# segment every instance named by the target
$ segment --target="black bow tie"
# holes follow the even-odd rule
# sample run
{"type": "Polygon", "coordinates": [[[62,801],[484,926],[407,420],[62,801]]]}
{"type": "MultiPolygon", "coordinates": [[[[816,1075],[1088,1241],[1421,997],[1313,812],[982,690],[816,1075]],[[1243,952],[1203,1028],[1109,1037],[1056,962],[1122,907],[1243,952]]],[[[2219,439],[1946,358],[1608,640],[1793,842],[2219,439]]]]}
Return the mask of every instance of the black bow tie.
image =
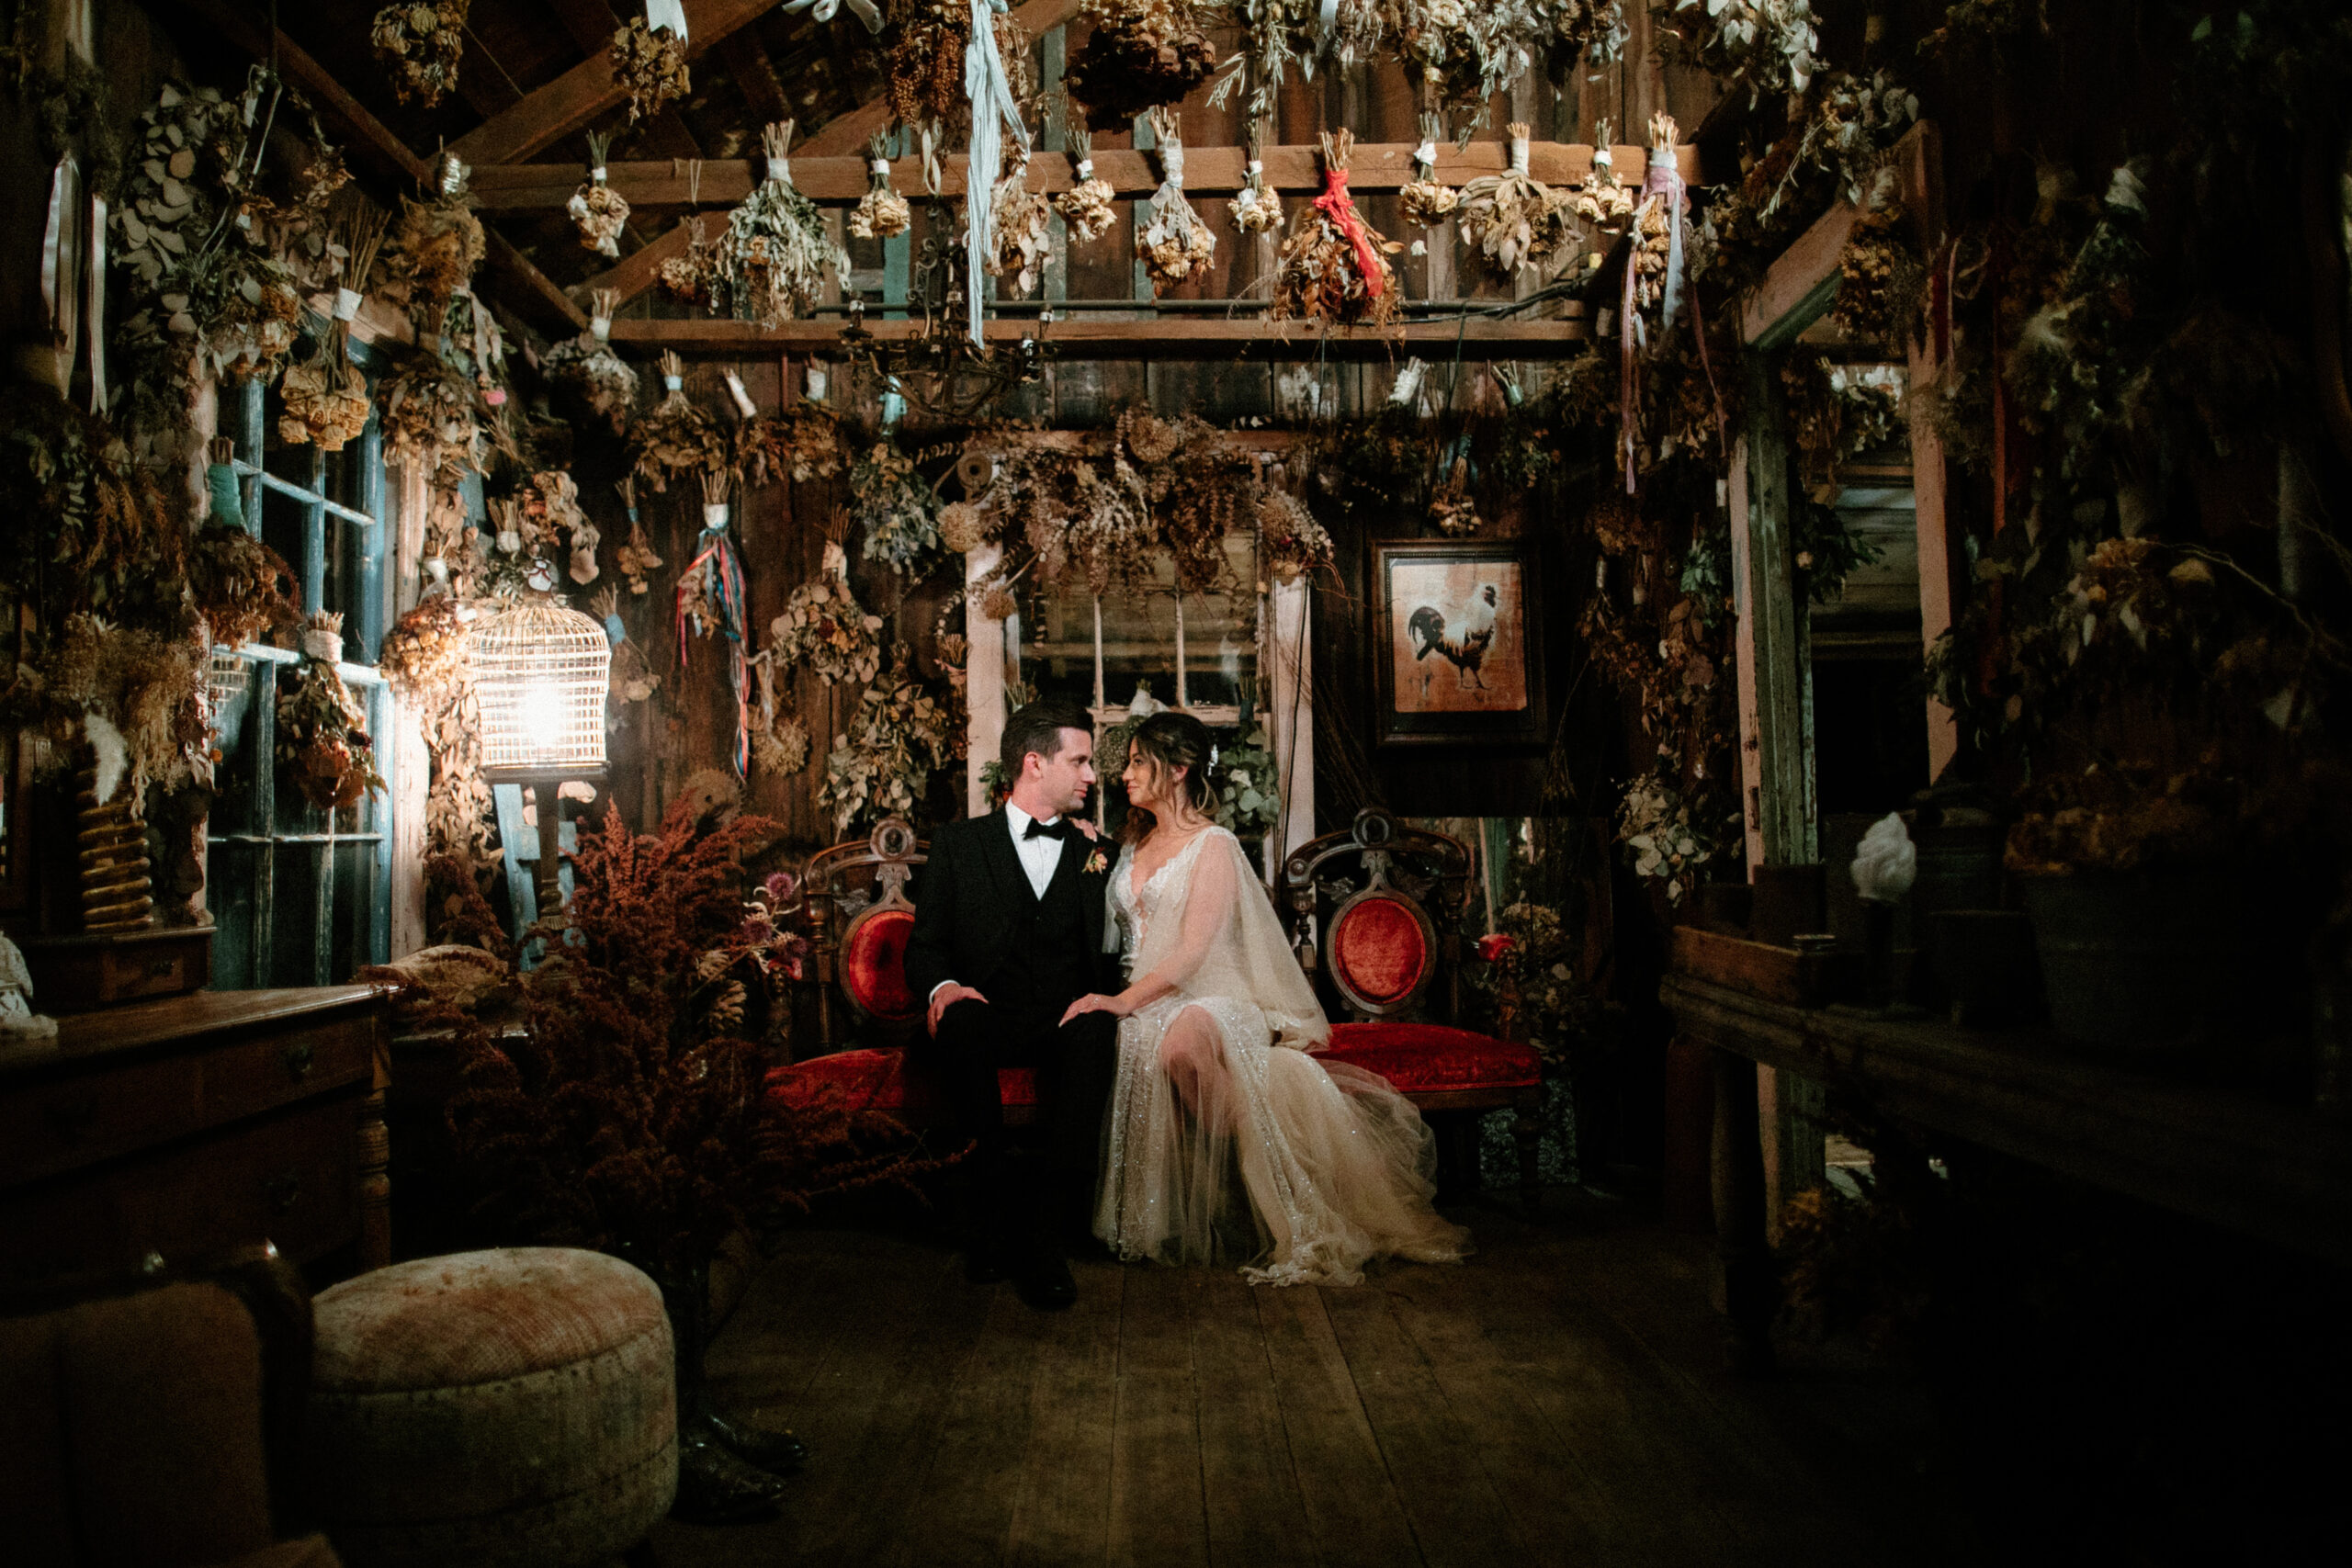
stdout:
{"type": "Polygon", "coordinates": [[[1024,840],[1039,837],[1047,837],[1058,840],[1067,840],[1073,828],[1067,816],[1057,818],[1050,823],[1034,819],[1029,822],[1023,835],[1024,840]]]}

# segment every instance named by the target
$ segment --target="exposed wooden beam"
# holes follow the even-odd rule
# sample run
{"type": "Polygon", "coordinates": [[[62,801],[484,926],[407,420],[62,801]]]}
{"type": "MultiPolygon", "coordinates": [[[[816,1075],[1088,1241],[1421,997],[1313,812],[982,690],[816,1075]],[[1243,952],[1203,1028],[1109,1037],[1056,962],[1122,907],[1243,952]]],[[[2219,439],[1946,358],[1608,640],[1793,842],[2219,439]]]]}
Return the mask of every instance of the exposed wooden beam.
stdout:
{"type": "MultiPolygon", "coordinates": [[[[636,208],[685,206],[691,194],[705,204],[734,205],[747,197],[765,171],[746,159],[704,161],[697,184],[667,162],[631,161],[608,164],[608,183],[636,208]]],[[[581,171],[569,164],[517,164],[476,166],[470,186],[484,211],[560,209],[578,186],[581,171]]],[[[790,160],[795,186],[816,202],[854,205],[871,183],[865,157],[796,154],[790,160]]],[[[1233,145],[1186,148],[1185,189],[1192,196],[1231,195],[1246,183],[1246,152],[1233,145]]],[[[1351,189],[1359,192],[1392,192],[1412,179],[1412,143],[1358,145],[1349,171],[1351,189]]],[[[1279,191],[1319,194],[1324,183],[1317,147],[1302,144],[1264,149],[1265,183],[1279,191]]],[[[1148,195],[1161,183],[1157,158],[1150,152],[1099,149],[1093,153],[1094,174],[1123,196],[1148,195]]],[[[1580,144],[1538,142],[1531,147],[1531,172],[1555,187],[1580,183],[1592,164],[1593,149],[1580,144]]],[[[1508,152],[1501,142],[1477,142],[1465,149],[1440,148],[1438,178],[1454,185],[1504,169],[1508,152]]],[[[1065,191],[1076,184],[1073,160],[1064,152],[1033,154],[1027,176],[1031,190],[1065,191]]],[[[1646,173],[1646,152],[1620,146],[1612,152],[1621,183],[1639,187],[1646,173]]],[[[910,156],[894,161],[891,179],[902,192],[922,189],[922,160],[910,156]]],[[[967,159],[956,153],[943,160],[942,192],[951,196],[963,194],[967,159]]],[[[1680,149],[1685,178],[1695,183],[1698,170],[1695,149],[1680,149]]]]}
{"type": "MultiPolygon", "coordinates": [[[[614,81],[609,59],[600,49],[560,76],[528,95],[514,106],[450,144],[449,151],[471,165],[522,159],[585,127],[626,101],[627,95],[614,81]]],[[[695,59],[774,7],[778,0],[685,0],[688,36],[686,54],[695,59]]]]}
{"type": "Polygon", "coordinates": [[[735,85],[755,123],[763,124],[793,118],[793,110],[778,81],[772,60],[754,28],[745,27],[728,36],[714,48],[713,54],[735,85]]]}
{"type": "MultiPolygon", "coordinates": [[[[861,153],[875,132],[888,130],[892,122],[891,112],[879,97],[834,118],[807,139],[805,144],[795,149],[796,154],[812,158],[861,153]]],[[[1052,28],[1076,19],[1082,8],[1082,0],[1031,0],[1013,10],[1012,17],[1033,39],[1052,28]]]]}
{"type": "MultiPolygon", "coordinates": [[[[682,220],[664,234],[625,257],[609,269],[575,286],[570,292],[575,300],[587,301],[597,289],[614,290],[622,304],[637,298],[656,285],[661,268],[667,261],[685,254],[691,243],[691,221],[682,220]]],[[[716,225],[724,225],[724,217],[706,220],[707,234],[716,237],[716,225]]]]}
{"type": "Polygon", "coordinates": [[[568,323],[572,332],[583,329],[588,325],[586,314],[523,253],[496,230],[486,228],[486,264],[492,273],[510,286],[510,300],[543,324],[568,323]]]}
{"type": "Polygon", "coordinates": [[[620,25],[620,19],[608,0],[544,0],[576,47],[591,56],[607,48],[611,37],[620,25]]]}
{"type": "MultiPolygon", "coordinates": [[[[1034,319],[997,319],[985,324],[989,345],[1006,348],[1035,336],[1063,360],[1159,360],[1267,361],[1399,359],[1408,355],[1455,355],[1468,360],[1544,360],[1571,356],[1590,342],[1590,325],[1581,319],[1539,321],[1435,319],[1387,328],[1320,330],[1313,323],[1216,319],[1097,320],[1081,318],[1042,324],[1034,319]]],[[[842,354],[846,322],[839,318],[784,322],[773,327],[726,319],[615,321],[610,337],[616,344],[715,355],[842,354]]],[[[920,321],[867,321],[864,329],[878,344],[909,344],[922,338],[925,326],[920,321]]]]}
{"type": "Polygon", "coordinates": [[[344,132],[361,162],[392,177],[421,181],[430,178],[430,164],[412,152],[312,58],[280,29],[275,34],[256,15],[223,0],[182,0],[184,9],[209,26],[232,44],[260,60],[268,60],[274,43],[280,74],[307,94],[325,122],[344,132]]]}

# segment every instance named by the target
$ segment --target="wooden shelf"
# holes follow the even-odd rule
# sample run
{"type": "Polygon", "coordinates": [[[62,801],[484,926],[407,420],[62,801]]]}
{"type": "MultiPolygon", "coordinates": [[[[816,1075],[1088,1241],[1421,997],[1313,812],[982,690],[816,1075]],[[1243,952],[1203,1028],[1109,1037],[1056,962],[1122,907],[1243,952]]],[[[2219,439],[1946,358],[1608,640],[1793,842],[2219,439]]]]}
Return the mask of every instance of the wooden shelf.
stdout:
{"type": "MultiPolygon", "coordinates": [[[[1464,360],[1536,361],[1573,356],[1591,339],[1584,320],[1430,320],[1379,329],[1319,329],[1314,322],[1190,319],[1128,320],[990,319],[984,330],[990,347],[1012,347],[1035,336],[1063,360],[1401,360],[1407,356],[1452,357],[1458,350],[1464,360]]],[[[611,342],[634,349],[669,349],[690,355],[840,355],[847,322],[839,319],[785,321],[771,328],[753,322],[703,318],[676,320],[616,320],[611,326],[611,342]]],[[[905,344],[921,340],[925,324],[919,321],[869,321],[863,329],[880,345],[905,344]]]]}

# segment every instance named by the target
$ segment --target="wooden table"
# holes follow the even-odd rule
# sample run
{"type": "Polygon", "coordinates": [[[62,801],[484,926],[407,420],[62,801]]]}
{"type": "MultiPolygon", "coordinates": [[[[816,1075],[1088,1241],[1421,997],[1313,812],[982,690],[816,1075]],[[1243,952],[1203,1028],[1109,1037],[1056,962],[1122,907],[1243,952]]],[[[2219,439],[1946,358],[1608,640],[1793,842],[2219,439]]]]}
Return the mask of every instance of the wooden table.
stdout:
{"type": "Polygon", "coordinates": [[[379,987],[358,986],[198,993],[62,1018],[56,1042],[0,1045],[0,1279],[17,1280],[137,1269],[152,1253],[172,1265],[266,1240],[297,1263],[310,1264],[348,1247],[358,1269],[390,1261],[388,1149],[382,1113],[389,1062],[387,1021],[379,987]]]}
{"type": "Polygon", "coordinates": [[[2139,1201],[2343,1267],[2352,1267],[2352,1129],[2325,1124],[2308,1112],[2226,1089],[2179,1081],[2075,1054],[2043,1031],[1983,1032],[1932,1020],[1892,1021],[1764,999],[1685,975],[1668,975],[1659,992],[1682,1037],[1713,1049],[1716,1094],[1713,1172],[1725,1300],[1740,1346],[1760,1356],[1775,1303],[1765,1231],[1765,1192],[1754,1063],[1828,1085],[1885,1113],[2139,1201]]]}

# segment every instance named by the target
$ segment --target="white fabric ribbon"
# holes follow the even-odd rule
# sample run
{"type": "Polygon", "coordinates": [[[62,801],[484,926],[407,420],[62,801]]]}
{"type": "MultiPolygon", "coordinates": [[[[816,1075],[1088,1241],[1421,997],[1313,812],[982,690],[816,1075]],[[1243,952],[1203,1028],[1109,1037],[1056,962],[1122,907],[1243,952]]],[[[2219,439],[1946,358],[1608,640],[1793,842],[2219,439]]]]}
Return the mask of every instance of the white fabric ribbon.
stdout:
{"type": "Polygon", "coordinates": [[[590,325],[591,333],[597,342],[602,343],[608,341],[612,320],[609,315],[595,315],[591,317],[590,325]]]}
{"type": "Polygon", "coordinates": [[[1078,182],[1082,184],[1091,180],[1093,176],[1094,165],[1090,156],[1079,160],[1076,168],[1076,177],[1078,182]]]}
{"type": "Polygon", "coordinates": [[[828,373],[822,365],[812,363],[807,367],[805,377],[804,396],[807,400],[821,402],[825,399],[828,387],[828,373]]]}
{"type": "Polygon", "coordinates": [[[1424,139],[1416,147],[1412,154],[1414,162],[1433,171],[1436,155],[1436,145],[1433,140],[1424,139]]]}
{"type": "Polygon", "coordinates": [[[702,510],[706,531],[715,532],[726,527],[729,521],[729,508],[727,502],[705,503],[702,510]]]}
{"type": "Polygon", "coordinates": [[[881,15],[871,0],[790,0],[780,8],[786,14],[806,10],[820,24],[830,22],[838,13],[843,4],[865,24],[870,33],[879,33],[882,24],[881,15]]]}
{"type": "Polygon", "coordinates": [[[874,175],[886,177],[890,174],[891,164],[889,159],[877,157],[870,160],[869,166],[870,172],[874,175]]]}
{"type": "Polygon", "coordinates": [[[1524,176],[1530,173],[1530,141],[1528,137],[1517,136],[1510,139],[1510,166],[1512,173],[1524,176]]]}
{"type": "Polygon", "coordinates": [[[605,164],[601,164],[590,167],[589,174],[592,183],[598,186],[605,186],[607,181],[607,169],[605,164]]]}
{"type": "Polygon", "coordinates": [[[789,158],[771,156],[764,159],[767,182],[782,185],[790,183],[789,158]]]}
{"type": "Polygon", "coordinates": [[[967,245],[966,287],[969,336],[975,346],[985,347],[985,280],[988,262],[993,257],[993,192],[1001,174],[1006,127],[1024,158],[1030,148],[1029,136],[1015,102],[995,38],[992,14],[1003,6],[1003,0],[971,0],[971,31],[966,57],[965,85],[972,119],[967,174],[967,245]]]}
{"type": "Polygon", "coordinates": [[[683,387],[683,377],[665,375],[663,378],[666,390],[673,392],[681,390],[683,387]]]}
{"type": "Polygon", "coordinates": [[[724,375],[724,382],[741,417],[747,421],[756,417],[756,407],[750,396],[739,373],[730,370],[724,375]]]}
{"type": "Polygon", "coordinates": [[[354,321],[364,301],[364,296],[360,291],[340,287],[336,289],[333,314],[334,319],[347,323],[354,321]]]}
{"type": "Polygon", "coordinates": [[[671,28],[677,39],[682,43],[688,39],[688,28],[682,0],[647,0],[645,10],[648,29],[656,29],[665,26],[671,28]]]}
{"type": "Polygon", "coordinates": [[[78,273],[79,245],[80,171],[70,152],[60,159],[54,170],[41,254],[41,289],[52,342],[66,363],[59,377],[61,383],[69,380],[82,296],[78,273]]]}

